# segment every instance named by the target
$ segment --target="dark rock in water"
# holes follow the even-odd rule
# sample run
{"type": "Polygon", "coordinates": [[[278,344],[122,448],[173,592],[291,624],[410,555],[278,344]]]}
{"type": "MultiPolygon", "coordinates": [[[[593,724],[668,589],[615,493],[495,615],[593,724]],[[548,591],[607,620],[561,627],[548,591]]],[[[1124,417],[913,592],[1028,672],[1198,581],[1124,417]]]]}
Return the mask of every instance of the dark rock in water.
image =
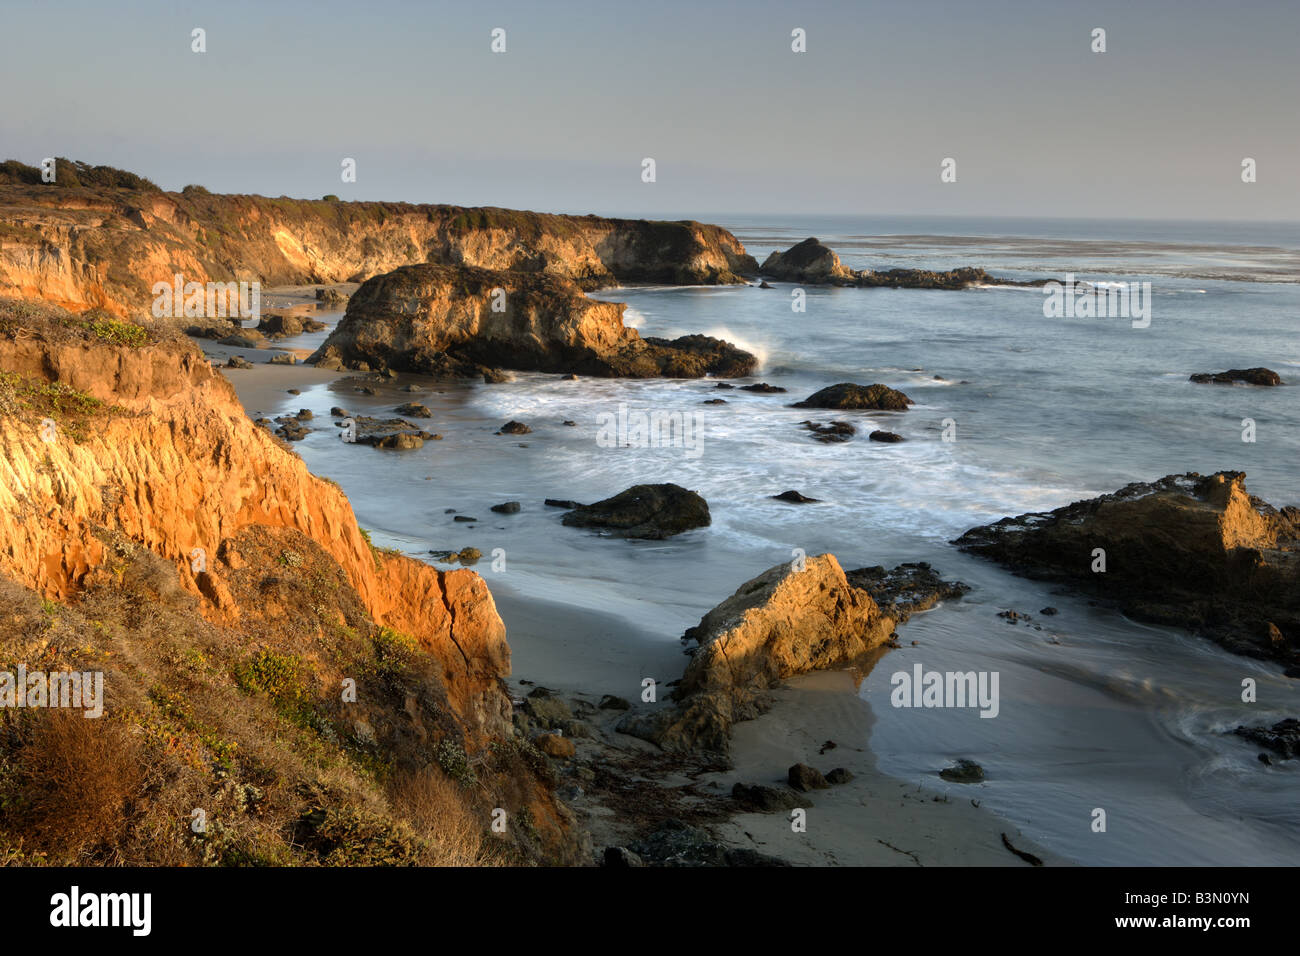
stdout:
{"type": "Polygon", "coordinates": [[[1232,732],[1279,755],[1284,759],[1292,759],[1300,755],[1300,720],[1293,718],[1287,718],[1270,727],[1256,726],[1251,727],[1239,726],[1232,732]]]}
{"type": "Polygon", "coordinates": [[[519,501],[509,501],[491,506],[491,511],[504,514],[513,514],[518,513],[521,509],[521,505],[519,501]]]}
{"type": "Polygon", "coordinates": [[[737,783],[732,788],[732,798],[745,809],[761,812],[770,812],[785,811],[814,806],[809,799],[790,789],[766,786],[758,784],[752,785],[737,783]]]}
{"type": "Polygon", "coordinates": [[[733,389],[736,387],[734,385],[727,383],[718,383],[714,385],[715,389],[733,389]]]}
{"type": "Polygon", "coordinates": [[[788,490],[783,493],[771,496],[773,499],[795,504],[812,503],[817,503],[821,500],[805,496],[795,490],[788,490]]]}
{"type": "Polygon", "coordinates": [[[253,368],[253,364],[239,355],[232,355],[227,359],[226,367],[236,369],[249,369],[253,368]]]}
{"type": "Polygon", "coordinates": [[[432,413],[425,405],[418,403],[406,403],[393,409],[398,415],[421,418],[433,418],[432,413]]]}
{"type": "Polygon", "coordinates": [[[436,440],[442,437],[422,430],[401,418],[378,419],[366,416],[357,416],[352,418],[355,431],[355,443],[388,449],[407,450],[422,447],[425,440],[436,440]]]}
{"type": "Polygon", "coordinates": [[[869,440],[878,442],[891,443],[896,443],[904,441],[903,437],[895,433],[882,430],[874,430],[869,435],[869,440]]]}
{"type": "Polygon", "coordinates": [[[326,328],[325,324],[313,319],[277,313],[265,313],[260,320],[255,331],[273,339],[278,339],[300,335],[306,332],[313,332],[320,331],[326,328]]]}
{"type": "Polygon", "coordinates": [[[825,775],[826,781],[833,785],[842,785],[852,781],[854,778],[854,774],[845,768],[835,768],[825,775]]]}
{"type": "Polygon", "coordinates": [[[315,291],[315,297],[317,301],[330,305],[345,304],[348,300],[349,296],[340,290],[329,287],[324,287],[315,291]]]}
{"type": "Polygon", "coordinates": [[[572,427],[576,427],[577,423],[571,420],[566,420],[562,422],[562,426],[572,427]]]}
{"type": "Polygon", "coordinates": [[[628,848],[645,861],[660,866],[705,867],[777,866],[788,866],[788,863],[752,850],[731,848],[717,841],[707,831],[671,817],[663,821],[649,834],[629,844],[628,848]]]}
{"type": "Polygon", "coordinates": [[[706,400],[701,404],[714,405],[729,404],[725,399],[718,398],[706,400]]]}
{"type": "Polygon", "coordinates": [[[915,403],[904,393],[880,384],[865,386],[848,383],[841,383],[821,389],[802,401],[796,403],[791,407],[804,408],[857,409],[903,411],[915,403]]]}
{"type": "Polygon", "coordinates": [[[868,592],[883,612],[892,617],[899,623],[904,623],[914,614],[930,609],[942,601],[958,599],[970,591],[970,587],[960,582],[945,582],[928,562],[902,563],[891,570],[878,566],[846,571],[846,577],[850,584],[868,592]]]}
{"type": "Polygon", "coordinates": [[[764,289],[770,289],[773,287],[764,280],[759,283],[759,288],[764,289]]]}
{"type": "Polygon", "coordinates": [[[296,418],[285,417],[275,419],[282,426],[275,432],[288,441],[302,441],[311,430],[300,423],[296,418]]]}
{"type": "Polygon", "coordinates": [[[512,377],[503,371],[498,369],[488,369],[483,372],[483,380],[485,384],[503,384],[512,381],[512,377]]]}
{"type": "Polygon", "coordinates": [[[501,427],[501,429],[495,434],[526,434],[531,433],[532,429],[522,422],[511,420],[501,427]]]}
{"type": "Polygon", "coordinates": [[[556,499],[548,498],[544,500],[544,505],[548,507],[562,508],[571,510],[583,507],[579,502],[565,499],[556,499]]]}
{"type": "Polygon", "coordinates": [[[971,529],[954,542],[963,550],[990,558],[1025,576],[1069,583],[1145,622],[1185,627],[1239,654],[1279,660],[1288,666],[1300,664],[1300,544],[1299,510],[1275,508],[1247,492],[1243,472],[1221,472],[1207,477],[1194,473],[1167,476],[1154,482],[1130,484],[1116,492],[1047,512],[1027,514],[971,529]]]}
{"type": "Polygon", "coordinates": [[[968,759],[959,759],[955,767],[945,768],[939,774],[941,778],[950,782],[969,784],[981,782],[985,779],[984,769],[978,764],[968,759]]]}
{"type": "Polygon", "coordinates": [[[296,395],[300,395],[301,393],[299,389],[291,388],[286,390],[287,394],[296,395]]]}
{"type": "Polygon", "coordinates": [[[606,694],[602,696],[598,704],[598,709],[613,710],[629,710],[631,705],[626,699],[613,695],[606,694]]]}
{"type": "Polygon", "coordinates": [[[753,385],[740,386],[740,390],[763,394],[775,394],[788,392],[786,388],[774,386],[767,383],[758,383],[753,385]]]}
{"type": "Polygon", "coordinates": [[[605,531],[617,537],[662,539],[696,528],[709,526],[711,519],[706,501],[696,493],[671,483],[635,486],[610,498],[585,506],[579,506],[565,515],[562,520],[565,525],[605,531]]]}
{"type": "Polygon", "coordinates": [[[814,768],[805,764],[799,763],[788,768],[787,780],[790,786],[796,790],[805,792],[815,789],[828,789],[830,785],[822,774],[814,768]]]}
{"type": "Polygon", "coordinates": [[[882,271],[856,270],[844,266],[835,252],[815,238],[807,238],[784,252],[775,251],[764,261],[760,272],[782,280],[811,284],[828,284],[841,286],[946,289],[952,290],[963,289],[973,285],[999,285],[1040,286],[1049,280],[1019,281],[992,277],[983,268],[964,267],[944,272],[912,269],[895,269],[882,271]]]}
{"type": "Polygon", "coordinates": [[[825,424],[809,421],[801,422],[810,431],[814,433],[814,437],[819,441],[827,443],[848,441],[856,432],[856,427],[847,422],[837,421],[825,424]]]}
{"type": "Polygon", "coordinates": [[[1189,380],[1194,383],[1201,383],[1231,384],[1237,382],[1260,386],[1279,386],[1283,384],[1277,372],[1261,366],[1247,369],[1232,369],[1218,373],[1197,373],[1190,376],[1189,380]]]}
{"type": "Polygon", "coordinates": [[[335,417],[344,418],[351,417],[351,413],[339,406],[333,406],[330,410],[330,415],[335,417]]]}
{"type": "Polygon", "coordinates": [[[1020,621],[1028,622],[1031,618],[1026,614],[1010,609],[998,612],[997,616],[1005,620],[1011,624],[1016,624],[1020,621]]]}
{"type": "Polygon", "coordinates": [[[464,515],[456,515],[452,518],[454,522],[467,523],[477,522],[478,518],[464,515]]]}
{"type": "Polygon", "coordinates": [[[1048,606],[1040,609],[1039,613],[1045,616],[1053,616],[1059,613],[1055,607],[1048,606]]]}
{"type": "Polygon", "coordinates": [[[311,420],[315,417],[310,409],[303,408],[299,410],[295,417],[301,420],[311,420]]]}

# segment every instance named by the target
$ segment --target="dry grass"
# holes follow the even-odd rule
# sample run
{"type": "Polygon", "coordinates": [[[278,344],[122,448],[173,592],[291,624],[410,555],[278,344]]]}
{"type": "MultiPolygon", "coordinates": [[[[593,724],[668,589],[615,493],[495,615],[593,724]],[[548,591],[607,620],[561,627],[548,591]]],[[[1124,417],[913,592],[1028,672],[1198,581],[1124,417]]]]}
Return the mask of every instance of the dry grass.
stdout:
{"type": "Polygon", "coordinates": [[[389,798],[395,812],[405,820],[428,846],[427,864],[437,866],[472,866],[489,865],[500,862],[500,855],[487,839],[491,817],[470,807],[464,788],[433,766],[414,771],[401,772],[394,777],[389,787],[389,798]]]}

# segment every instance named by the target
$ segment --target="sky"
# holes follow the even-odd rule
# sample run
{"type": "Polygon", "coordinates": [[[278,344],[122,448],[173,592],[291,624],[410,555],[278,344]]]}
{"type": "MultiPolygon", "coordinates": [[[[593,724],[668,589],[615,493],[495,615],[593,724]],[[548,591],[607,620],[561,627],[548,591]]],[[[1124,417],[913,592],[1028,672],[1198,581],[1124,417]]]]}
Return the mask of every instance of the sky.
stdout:
{"type": "Polygon", "coordinates": [[[196,182],[215,192],[489,205],[562,212],[657,216],[842,214],[1300,220],[1300,56],[1300,0],[1105,0],[885,0],[881,2],[725,2],[662,0],[471,2],[76,2],[0,0],[0,156],[35,163],[55,155],[130,169],[171,190],[196,182]],[[1244,158],[1256,160],[1256,182],[1241,182],[1244,158]],[[356,161],[356,182],[341,181],[343,159],[356,161]],[[1095,28],[1106,30],[1106,53],[1092,52],[1095,28]],[[794,29],[806,31],[806,53],[791,50],[794,29]],[[955,159],[955,182],[941,182],[941,163],[955,159]],[[206,53],[191,50],[196,27],[206,31],[206,53]],[[505,30],[505,53],[490,49],[495,28],[505,30]],[[655,160],[655,182],[642,181],[646,158],[655,160]]]}

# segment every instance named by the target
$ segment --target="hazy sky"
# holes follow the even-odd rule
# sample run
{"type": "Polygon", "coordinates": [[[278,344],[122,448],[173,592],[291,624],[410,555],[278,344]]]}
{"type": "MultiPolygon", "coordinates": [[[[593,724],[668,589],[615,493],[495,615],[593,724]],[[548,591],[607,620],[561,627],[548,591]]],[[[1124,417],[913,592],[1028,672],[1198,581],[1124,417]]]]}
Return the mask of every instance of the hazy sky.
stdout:
{"type": "Polygon", "coordinates": [[[495,205],[556,211],[709,217],[721,213],[810,213],[1300,219],[1300,56],[1300,0],[1122,0],[976,0],[810,3],[605,0],[601,2],[301,2],[115,3],[0,0],[0,155],[33,163],[53,154],[128,168],[174,190],[194,181],[215,191],[495,205]],[[340,182],[342,158],[357,160],[357,183],[340,182]],[[1257,160],[1258,182],[1241,182],[1242,158],[1257,160]],[[955,158],[957,182],[940,183],[940,162],[955,158]],[[806,29],[807,53],[791,52],[791,30],[806,29]],[[1107,53],[1090,51],[1094,27],[1106,29],[1107,53]],[[191,52],[193,28],[206,29],[207,53],[191,52]],[[506,53],[492,54],[490,32],[506,30],[506,53]],[[656,159],[656,183],[640,180],[644,157],[656,159]]]}

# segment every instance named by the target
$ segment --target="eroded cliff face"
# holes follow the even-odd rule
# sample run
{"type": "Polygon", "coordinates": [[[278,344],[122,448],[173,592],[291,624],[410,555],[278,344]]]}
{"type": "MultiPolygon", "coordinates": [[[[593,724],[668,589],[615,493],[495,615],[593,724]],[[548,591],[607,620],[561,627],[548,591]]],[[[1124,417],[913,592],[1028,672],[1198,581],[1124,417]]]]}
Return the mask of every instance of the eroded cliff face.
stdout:
{"type": "Polygon", "coordinates": [[[310,361],[333,368],[392,369],[434,375],[472,375],[486,367],[630,377],[697,377],[709,374],[732,376],[750,373],[758,362],[755,357],[723,341],[704,336],[687,336],[675,340],[645,339],[622,322],[625,305],[592,300],[570,279],[525,272],[426,264],[402,267],[367,281],[351,296],[345,316],[310,361]]]}
{"type": "Polygon", "coordinates": [[[409,558],[375,551],[361,534],[348,501],[337,487],[310,474],[302,462],[249,420],[230,387],[186,342],[122,347],[12,328],[0,332],[0,369],[27,382],[52,383],[53,395],[85,395],[105,404],[84,421],[5,414],[0,420],[0,573],[52,599],[67,600],[106,565],[104,529],[115,531],[176,565],[183,586],[201,599],[203,614],[216,623],[235,623],[245,611],[231,594],[224,577],[238,564],[237,538],[251,526],[298,531],[315,542],[341,567],[375,622],[409,634],[439,658],[446,676],[449,699],[467,728],[478,738],[508,730],[511,709],[499,680],[510,671],[505,629],[484,581],[471,570],[440,571],[409,558]]]}
{"type": "Polygon", "coordinates": [[[404,265],[428,262],[537,273],[570,279],[586,290],[626,282],[709,284],[737,282],[758,268],[736,238],[720,227],[694,222],[662,222],[544,214],[492,208],[278,199],[257,196],[215,195],[193,186],[179,193],[140,189],[0,184],[0,295],[42,299],[77,312],[94,306],[122,316],[149,308],[154,282],[171,282],[177,273],[187,282],[256,280],[268,285],[361,281],[404,265]]]}

